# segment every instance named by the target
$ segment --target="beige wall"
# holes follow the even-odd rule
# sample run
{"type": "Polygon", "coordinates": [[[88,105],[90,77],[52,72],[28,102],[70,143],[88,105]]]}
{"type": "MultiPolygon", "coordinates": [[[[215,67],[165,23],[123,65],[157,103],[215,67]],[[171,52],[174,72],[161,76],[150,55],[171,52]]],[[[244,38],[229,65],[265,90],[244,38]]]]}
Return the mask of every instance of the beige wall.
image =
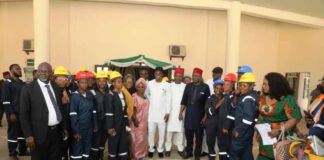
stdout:
{"type": "Polygon", "coordinates": [[[319,30],[317,29],[313,29],[297,26],[286,24],[280,24],[280,28],[281,28],[280,32],[279,51],[280,56],[278,59],[278,69],[283,72],[310,72],[311,76],[310,91],[315,88],[324,74],[324,62],[323,64],[324,56],[324,29],[319,30]]]}
{"type": "MultiPolygon", "coordinates": [[[[212,68],[217,65],[224,66],[225,61],[227,28],[226,13],[222,11],[213,11],[137,5],[110,3],[85,2],[51,1],[50,16],[50,47],[51,55],[50,59],[53,66],[62,65],[77,71],[82,65],[92,68],[96,64],[103,64],[107,58],[121,58],[141,54],[165,61],[169,61],[168,50],[168,44],[181,44],[186,46],[187,56],[184,61],[180,59],[172,59],[173,64],[185,67],[187,75],[191,72],[192,68],[198,66],[205,70],[205,80],[210,78],[212,68]]],[[[264,74],[271,71],[285,72],[292,71],[311,71],[312,80],[311,87],[314,87],[316,82],[323,73],[320,69],[324,66],[319,62],[324,58],[322,52],[324,45],[320,44],[324,41],[324,30],[306,28],[248,16],[242,16],[240,54],[239,65],[247,64],[253,66],[258,82],[256,86],[260,87],[264,74]],[[299,57],[304,58],[299,61],[299,57]]],[[[32,2],[12,2],[10,3],[0,3],[0,71],[4,70],[12,63],[18,63],[24,66],[26,55],[21,51],[23,38],[33,38],[32,7],[32,2]]]]}
{"type": "Polygon", "coordinates": [[[0,13],[1,17],[0,26],[1,41],[0,48],[0,69],[1,73],[8,70],[9,65],[13,63],[18,63],[23,67],[27,58],[28,57],[32,57],[32,55],[27,56],[22,50],[22,43],[23,39],[29,39],[33,38],[33,25],[32,20],[33,12],[31,8],[32,4],[29,2],[15,2],[11,3],[0,3],[0,13]]]}
{"type": "Polygon", "coordinates": [[[278,55],[278,51],[279,33],[280,29],[278,26],[278,22],[261,19],[248,16],[242,16],[241,29],[240,57],[239,61],[239,65],[249,65],[253,68],[257,81],[257,88],[261,88],[263,78],[265,74],[271,71],[278,71],[277,63],[278,55]]]}

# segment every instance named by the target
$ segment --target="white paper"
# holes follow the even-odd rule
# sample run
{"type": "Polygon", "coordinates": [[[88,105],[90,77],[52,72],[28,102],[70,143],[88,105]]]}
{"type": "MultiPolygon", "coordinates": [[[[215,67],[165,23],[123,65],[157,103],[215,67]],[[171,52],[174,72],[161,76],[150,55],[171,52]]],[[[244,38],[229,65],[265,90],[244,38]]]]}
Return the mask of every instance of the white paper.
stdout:
{"type": "Polygon", "coordinates": [[[270,124],[266,123],[263,124],[258,124],[255,126],[261,136],[263,144],[264,145],[272,145],[277,142],[277,138],[276,137],[272,138],[267,134],[271,131],[271,127],[270,124]]]}

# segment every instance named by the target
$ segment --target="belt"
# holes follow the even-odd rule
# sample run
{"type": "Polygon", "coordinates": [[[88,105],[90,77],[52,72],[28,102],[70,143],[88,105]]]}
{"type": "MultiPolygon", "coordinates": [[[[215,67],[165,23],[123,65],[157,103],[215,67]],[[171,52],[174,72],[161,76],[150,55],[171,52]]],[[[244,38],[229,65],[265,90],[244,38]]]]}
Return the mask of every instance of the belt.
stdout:
{"type": "Polygon", "coordinates": [[[54,130],[57,129],[58,125],[54,125],[56,126],[48,126],[49,131],[50,130],[54,130]]]}

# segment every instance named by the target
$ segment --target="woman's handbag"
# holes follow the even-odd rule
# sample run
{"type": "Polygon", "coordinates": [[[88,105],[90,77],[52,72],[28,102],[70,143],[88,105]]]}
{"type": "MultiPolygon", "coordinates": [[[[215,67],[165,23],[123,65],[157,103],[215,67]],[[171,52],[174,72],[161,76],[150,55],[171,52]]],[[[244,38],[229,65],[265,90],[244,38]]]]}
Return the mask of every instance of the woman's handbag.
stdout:
{"type": "Polygon", "coordinates": [[[291,158],[289,152],[291,141],[292,140],[288,140],[285,136],[284,126],[284,122],[281,127],[281,132],[278,138],[278,142],[277,143],[273,145],[273,148],[275,160],[289,160],[291,158]]]}

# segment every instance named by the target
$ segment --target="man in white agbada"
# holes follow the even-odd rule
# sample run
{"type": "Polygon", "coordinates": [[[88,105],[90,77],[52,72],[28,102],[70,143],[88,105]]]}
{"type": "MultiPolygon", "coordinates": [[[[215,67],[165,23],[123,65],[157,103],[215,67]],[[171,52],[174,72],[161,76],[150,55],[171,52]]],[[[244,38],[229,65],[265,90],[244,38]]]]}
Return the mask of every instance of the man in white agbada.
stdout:
{"type": "Polygon", "coordinates": [[[148,153],[149,158],[152,158],[155,150],[154,147],[154,140],[156,128],[158,128],[159,136],[158,146],[157,149],[159,157],[159,158],[163,158],[164,154],[163,153],[164,149],[163,146],[165,135],[166,122],[168,121],[169,117],[171,101],[171,98],[170,85],[168,82],[162,81],[163,74],[163,70],[161,67],[157,67],[154,74],[155,78],[154,80],[149,81],[146,94],[147,94],[150,103],[149,106],[148,122],[149,140],[148,138],[149,146],[149,155],[148,153]]]}
{"type": "Polygon", "coordinates": [[[179,155],[182,157],[184,148],[184,131],[183,120],[179,120],[179,117],[181,105],[182,96],[186,86],[182,81],[184,70],[181,68],[177,68],[176,70],[175,68],[174,79],[175,82],[171,82],[171,104],[170,115],[169,120],[167,124],[167,133],[165,145],[165,151],[166,149],[165,156],[170,158],[171,154],[171,150],[172,144],[176,145],[178,150],[179,155]],[[173,140],[174,143],[172,143],[172,138],[173,140]]]}

